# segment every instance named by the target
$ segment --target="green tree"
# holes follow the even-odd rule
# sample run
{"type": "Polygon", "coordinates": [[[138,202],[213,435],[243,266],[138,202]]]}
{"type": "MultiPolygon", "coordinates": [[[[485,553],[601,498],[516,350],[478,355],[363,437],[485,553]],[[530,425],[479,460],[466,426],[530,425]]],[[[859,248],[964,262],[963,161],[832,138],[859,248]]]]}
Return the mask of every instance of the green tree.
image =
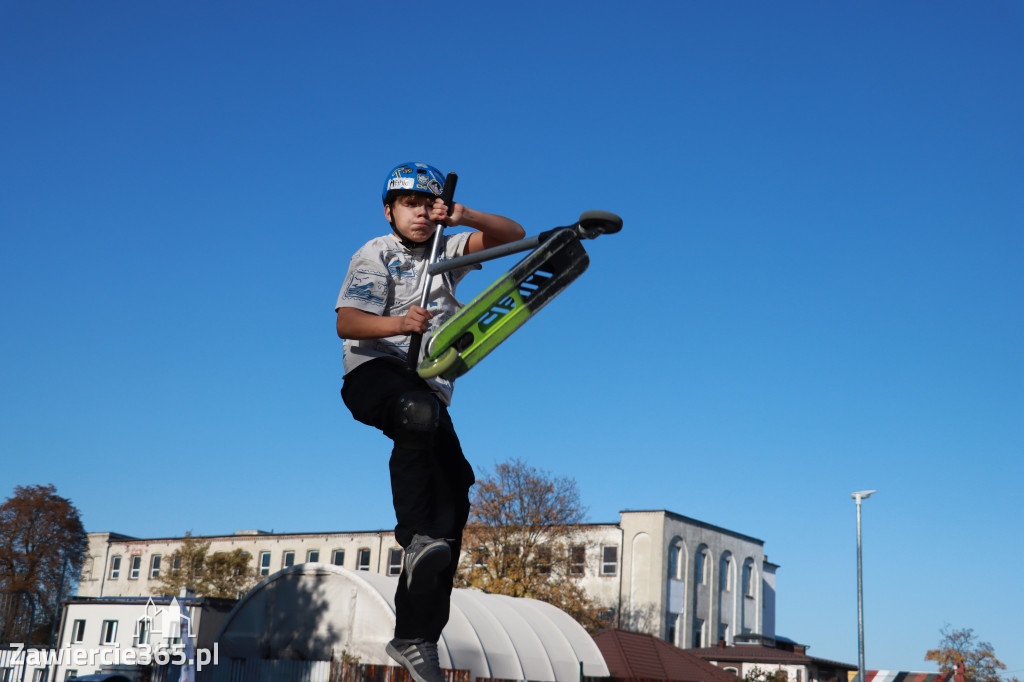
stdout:
{"type": "MultiPolygon", "coordinates": [[[[993,646],[988,642],[979,640],[972,628],[953,629],[948,623],[940,631],[942,638],[938,648],[926,651],[925,660],[936,661],[941,672],[956,676],[958,664],[963,666],[963,682],[1001,682],[1000,670],[1005,670],[1006,666],[996,657],[993,646]]],[[[1019,682],[1016,677],[1008,678],[1006,682],[1019,682]]]]}
{"type": "Polygon", "coordinates": [[[516,459],[498,465],[479,480],[473,490],[471,515],[464,536],[463,567],[456,579],[459,586],[478,588],[485,592],[543,600],[565,610],[591,632],[596,632],[606,622],[605,610],[587,596],[578,580],[584,569],[586,546],[578,530],[586,515],[586,509],[582,506],[576,481],[566,477],[558,478],[516,459]]]}
{"type": "MultiPolygon", "coordinates": [[[[46,640],[61,599],[68,596],[76,576],[80,573],[88,541],[79,513],[70,500],[58,495],[53,485],[16,486],[13,495],[0,506],[0,590],[10,594],[30,594],[35,606],[33,642],[43,644],[46,640]]],[[[22,623],[0,622],[0,631],[11,633],[26,630],[22,623]]],[[[10,618],[5,612],[0,618],[10,618]]]]}
{"type": "Polygon", "coordinates": [[[258,576],[250,554],[242,549],[236,549],[231,552],[217,552],[209,555],[210,543],[193,537],[189,531],[179,548],[172,553],[169,560],[169,568],[160,575],[158,593],[166,595],[178,595],[184,590],[189,590],[200,597],[237,598],[258,582],[258,576]]]}

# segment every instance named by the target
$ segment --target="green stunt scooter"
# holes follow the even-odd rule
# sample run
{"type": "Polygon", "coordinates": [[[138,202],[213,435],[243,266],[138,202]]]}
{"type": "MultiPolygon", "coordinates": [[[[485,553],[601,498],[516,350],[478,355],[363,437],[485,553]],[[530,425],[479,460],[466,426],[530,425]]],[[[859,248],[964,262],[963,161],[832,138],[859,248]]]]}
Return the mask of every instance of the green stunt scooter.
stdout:
{"type": "Polygon", "coordinates": [[[453,380],[470,370],[585,271],[589,264],[589,257],[580,240],[618,232],[622,227],[622,219],[615,214],[603,211],[586,211],[575,224],[546,231],[536,236],[439,263],[433,261],[427,269],[430,276],[458,268],[533,249],[531,253],[438,329],[429,340],[424,356],[417,369],[418,375],[425,379],[439,376],[453,380]]]}

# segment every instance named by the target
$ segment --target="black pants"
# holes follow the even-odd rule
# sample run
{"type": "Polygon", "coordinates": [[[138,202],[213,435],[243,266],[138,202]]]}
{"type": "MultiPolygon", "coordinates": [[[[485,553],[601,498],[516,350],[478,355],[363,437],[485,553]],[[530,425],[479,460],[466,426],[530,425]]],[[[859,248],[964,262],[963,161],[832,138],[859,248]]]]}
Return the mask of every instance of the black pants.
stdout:
{"type": "MultiPolygon", "coordinates": [[[[404,567],[396,593],[396,638],[407,639],[422,638],[436,643],[449,617],[451,590],[461,548],[462,535],[469,513],[469,489],[475,481],[472,468],[465,458],[447,408],[441,403],[438,428],[423,448],[393,446],[390,462],[392,493],[397,522],[394,534],[401,547],[407,547],[415,533],[450,540],[453,560],[447,571],[438,578],[437,588],[430,594],[411,595],[406,588],[404,567]]],[[[380,430],[394,441],[393,419],[398,399],[406,392],[429,390],[428,385],[412,371],[395,362],[378,358],[362,365],[346,376],[341,393],[346,405],[357,420],[380,430]]]]}

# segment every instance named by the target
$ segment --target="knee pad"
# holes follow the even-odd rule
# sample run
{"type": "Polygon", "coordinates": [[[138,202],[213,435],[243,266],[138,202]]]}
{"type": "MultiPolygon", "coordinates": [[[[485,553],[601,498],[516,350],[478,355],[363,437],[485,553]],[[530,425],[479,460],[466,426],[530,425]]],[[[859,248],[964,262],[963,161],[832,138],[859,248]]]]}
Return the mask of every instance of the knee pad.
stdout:
{"type": "Polygon", "coordinates": [[[393,416],[393,439],[397,447],[422,447],[433,437],[438,425],[440,414],[440,405],[436,396],[431,391],[417,390],[403,393],[395,404],[395,412],[393,416]]]}

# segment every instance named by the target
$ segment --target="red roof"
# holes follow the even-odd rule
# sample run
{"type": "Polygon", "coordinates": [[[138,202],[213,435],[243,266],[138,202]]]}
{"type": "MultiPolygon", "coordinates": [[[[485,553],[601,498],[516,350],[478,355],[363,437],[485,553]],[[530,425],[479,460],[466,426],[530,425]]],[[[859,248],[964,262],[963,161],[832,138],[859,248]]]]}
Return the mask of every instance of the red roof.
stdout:
{"type": "Polygon", "coordinates": [[[857,670],[855,665],[832,661],[809,656],[804,653],[800,653],[759,645],[735,645],[726,647],[722,646],[690,649],[693,655],[698,656],[705,660],[712,660],[722,662],[737,662],[776,664],[805,665],[811,664],[853,670],[857,670]]]}
{"type": "Polygon", "coordinates": [[[721,646],[690,649],[692,653],[705,659],[735,662],[749,662],[790,664],[809,663],[812,659],[805,654],[785,650],[761,645],[745,645],[721,646]]]}
{"type": "Polygon", "coordinates": [[[687,652],[651,635],[617,630],[606,630],[593,637],[603,656],[612,677],[648,680],[670,680],[678,682],[737,682],[737,677],[687,652]]]}

